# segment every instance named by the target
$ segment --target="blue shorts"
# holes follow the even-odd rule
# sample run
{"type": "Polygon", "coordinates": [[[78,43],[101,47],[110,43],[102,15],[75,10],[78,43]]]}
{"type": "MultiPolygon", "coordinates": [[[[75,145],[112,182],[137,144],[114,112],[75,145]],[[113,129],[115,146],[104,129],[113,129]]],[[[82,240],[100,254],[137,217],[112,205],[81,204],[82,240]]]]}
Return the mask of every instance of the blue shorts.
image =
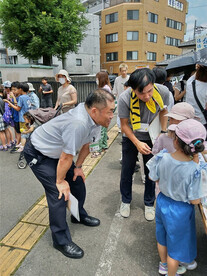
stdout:
{"type": "Polygon", "coordinates": [[[156,207],[156,234],[157,242],[162,245],[167,247],[167,251],[169,256],[174,259],[179,261],[189,263],[193,261],[196,257],[197,253],[196,234],[195,221],[195,212],[194,205],[179,201],[176,201],[166,196],[160,192],[157,198],[156,207]]]}

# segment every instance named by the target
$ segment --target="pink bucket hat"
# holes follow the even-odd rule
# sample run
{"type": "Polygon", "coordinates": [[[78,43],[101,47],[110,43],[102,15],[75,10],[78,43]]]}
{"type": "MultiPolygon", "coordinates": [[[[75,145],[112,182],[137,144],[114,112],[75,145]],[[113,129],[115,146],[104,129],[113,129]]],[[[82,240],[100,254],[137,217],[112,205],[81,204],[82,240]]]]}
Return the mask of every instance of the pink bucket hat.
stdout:
{"type": "Polygon", "coordinates": [[[191,119],[195,118],[195,111],[192,105],[189,104],[185,102],[180,102],[182,103],[178,103],[173,106],[168,114],[164,115],[170,117],[177,120],[182,120],[191,119]]]}
{"type": "MultiPolygon", "coordinates": [[[[172,124],[167,128],[170,130],[175,131],[176,134],[182,141],[191,146],[192,142],[192,141],[201,139],[201,140],[205,141],[207,133],[205,127],[199,122],[193,119],[186,119],[188,120],[184,120],[178,124],[172,124]]],[[[196,144],[192,145],[193,146],[196,144]]]]}

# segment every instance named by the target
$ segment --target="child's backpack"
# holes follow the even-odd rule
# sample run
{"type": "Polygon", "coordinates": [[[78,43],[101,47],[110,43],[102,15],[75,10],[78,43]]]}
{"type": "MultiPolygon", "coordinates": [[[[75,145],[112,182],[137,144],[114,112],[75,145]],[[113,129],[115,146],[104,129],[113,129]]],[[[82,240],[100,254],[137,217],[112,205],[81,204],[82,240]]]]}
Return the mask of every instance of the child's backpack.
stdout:
{"type": "Polygon", "coordinates": [[[14,124],[11,110],[8,104],[9,103],[5,103],[5,111],[3,115],[3,119],[5,123],[9,125],[14,126],[14,124]]]}

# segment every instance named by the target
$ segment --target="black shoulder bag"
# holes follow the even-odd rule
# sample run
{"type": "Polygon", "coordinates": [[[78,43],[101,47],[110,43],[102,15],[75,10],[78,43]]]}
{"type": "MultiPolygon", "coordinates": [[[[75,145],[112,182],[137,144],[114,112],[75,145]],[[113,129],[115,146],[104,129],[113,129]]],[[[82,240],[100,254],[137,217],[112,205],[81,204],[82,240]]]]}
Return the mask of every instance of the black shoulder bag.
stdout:
{"type": "Polygon", "coordinates": [[[195,82],[195,80],[193,80],[192,84],[194,97],[199,107],[205,118],[207,124],[207,110],[205,109],[204,109],[199,100],[196,93],[195,82]]]}

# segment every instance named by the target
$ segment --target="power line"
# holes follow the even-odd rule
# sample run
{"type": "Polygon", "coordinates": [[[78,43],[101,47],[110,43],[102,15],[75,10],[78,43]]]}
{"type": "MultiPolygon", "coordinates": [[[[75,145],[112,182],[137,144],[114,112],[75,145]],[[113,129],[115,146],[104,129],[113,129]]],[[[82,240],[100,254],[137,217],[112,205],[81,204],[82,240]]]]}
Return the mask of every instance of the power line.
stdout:
{"type": "Polygon", "coordinates": [[[201,5],[199,6],[189,7],[188,9],[196,8],[203,7],[207,7],[207,5],[201,5]]]}

